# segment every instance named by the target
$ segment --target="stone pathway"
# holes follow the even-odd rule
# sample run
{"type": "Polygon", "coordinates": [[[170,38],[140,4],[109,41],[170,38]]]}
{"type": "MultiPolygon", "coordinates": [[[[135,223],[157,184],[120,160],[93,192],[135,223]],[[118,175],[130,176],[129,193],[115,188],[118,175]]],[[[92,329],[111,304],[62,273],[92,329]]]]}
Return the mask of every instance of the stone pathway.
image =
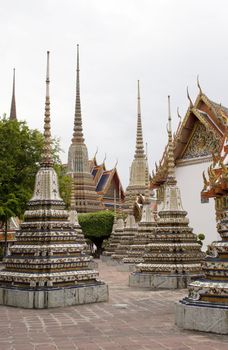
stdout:
{"type": "Polygon", "coordinates": [[[128,272],[118,272],[115,267],[111,267],[99,262],[100,277],[109,284],[110,298],[108,303],[84,305],[73,307],[44,310],[26,310],[0,306],[0,350],[130,350],[228,350],[228,336],[222,336],[197,332],[182,331],[174,325],[174,302],[186,295],[186,291],[146,291],[131,289],[127,286],[128,278],[128,272]]]}

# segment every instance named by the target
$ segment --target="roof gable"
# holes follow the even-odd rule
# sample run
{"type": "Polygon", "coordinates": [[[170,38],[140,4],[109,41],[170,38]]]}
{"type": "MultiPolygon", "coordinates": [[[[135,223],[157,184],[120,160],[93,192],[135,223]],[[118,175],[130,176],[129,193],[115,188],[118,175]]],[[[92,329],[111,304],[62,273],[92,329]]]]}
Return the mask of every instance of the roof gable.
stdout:
{"type": "MultiPolygon", "coordinates": [[[[191,159],[191,162],[199,162],[206,159],[204,157],[211,157],[212,153],[216,152],[220,153],[222,150],[228,124],[228,108],[225,107],[210,100],[201,90],[197,97],[194,104],[191,102],[183,120],[179,124],[176,132],[174,136],[174,156],[176,164],[184,164],[191,159]]],[[[164,151],[158,167],[156,164],[156,173],[153,172],[153,176],[151,180],[151,188],[156,187],[165,182],[167,175],[167,144],[164,151]]]]}
{"type": "MultiPolygon", "coordinates": [[[[213,151],[221,151],[223,141],[228,119],[228,109],[213,102],[209,100],[205,94],[199,93],[193,106],[189,106],[189,107],[183,120],[179,125],[176,133],[174,139],[174,143],[175,147],[174,150],[175,160],[183,159],[182,158],[186,151],[186,148],[192,138],[196,128],[200,127],[200,131],[207,130],[207,134],[214,140],[218,143],[219,147],[215,146],[213,142],[208,145],[213,147],[209,149],[209,154],[213,151]]],[[[204,131],[204,138],[206,134],[204,131]]]]}

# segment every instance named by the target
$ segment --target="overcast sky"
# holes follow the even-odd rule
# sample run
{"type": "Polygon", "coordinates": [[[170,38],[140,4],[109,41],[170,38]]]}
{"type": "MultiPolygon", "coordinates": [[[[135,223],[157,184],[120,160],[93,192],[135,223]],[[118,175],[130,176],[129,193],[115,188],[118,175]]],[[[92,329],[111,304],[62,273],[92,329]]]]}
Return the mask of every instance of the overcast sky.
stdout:
{"type": "Polygon", "coordinates": [[[194,101],[198,92],[195,79],[199,73],[202,88],[209,98],[228,106],[228,1],[192,0],[32,0],[0,0],[0,42],[1,54],[0,75],[1,79],[0,92],[0,116],[5,112],[9,114],[11,98],[13,66],[16,68],[16,98],[18,119],[27,121],[30,127],[42,130],[44,109],[46,50],[51,50],[51,104],[52,132],[54,136],[60,137],[63,152],[62,159],[66,163],[68,149],[72,135],[75,97],[76,44],[80,43],[81,98],[84,134],[90,157],[92,157],[98,147],[98,160],[102,161],[106,152],[107,156],[107,167],[113,167],[118,157],[118,168],[124,187],[128,182],[130,166],[135,150],[137,79],[140,79],[141,93],[142,117],[144,140],[148,145],[150,171],[153,169],[155,160],[159,161],[166,143],[167,95],[171,95],[174,130],[178,122],[176,111],[178,105],[183,116],[187,109],[186,87],[188,84],[191,97],[194,101]]]}

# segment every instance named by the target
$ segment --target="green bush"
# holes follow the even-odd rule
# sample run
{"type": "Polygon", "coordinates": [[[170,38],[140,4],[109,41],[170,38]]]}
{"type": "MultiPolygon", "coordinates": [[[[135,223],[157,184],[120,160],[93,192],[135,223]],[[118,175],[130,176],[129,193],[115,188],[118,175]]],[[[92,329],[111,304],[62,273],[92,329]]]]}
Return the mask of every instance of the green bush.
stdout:
{"type": "Polygon", "coordinates": [[[81,225],[82,230],[85,235],[85,237],[89,239],[96,245],[97,249],[96,253],[96,257],[99,257],[102,252],[102,244],[104,239],[108,239],[112,231],[112,227],[114,218],[114,216],[113,212],[107,210],[105,211],[101,211],[93,213],[89,213],[81,214],[78,215],[79,224],[81,225]]]}
{"type": "Polygon", "coordinates": [[[205,239],[205,234],[201,233],[200,232],[197,236],[197,237],[198,244],[199,242],[202,247],[203,243],[202,241],[205,239]]]}
{"type": "Polygon", "coordinates": [[[198,240],[203,241],[205,238],[205,234],[201,233],[200,232],[197,236],[198,240]]]}

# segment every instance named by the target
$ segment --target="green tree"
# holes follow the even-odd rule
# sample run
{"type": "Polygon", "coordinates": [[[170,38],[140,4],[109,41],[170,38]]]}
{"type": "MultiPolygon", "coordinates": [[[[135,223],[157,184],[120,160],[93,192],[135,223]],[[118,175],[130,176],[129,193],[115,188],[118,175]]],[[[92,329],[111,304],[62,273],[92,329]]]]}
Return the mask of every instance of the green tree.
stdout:
{"type": "Polygon", "coordinates": [[[205,234],[201,233],[200,232],[197,236],[197,242],[202,246],[203,245],[203,241],[205,238],[205,234]]]}
{"type": "MultiPolygon", "coordinates": [[[[12,216],[22,216],[26,208],[26,204],[33,194],[35,179],[35,175],[38,169],[41,160],[44,141],[43,135],[37,130],[32,130],[27,126],[26,122],[20,122],[16,120],[9,120],[4,117],[0,121],[0,220],[5,228],[5,232],[7,232],[7,225],[8,219],[12,216]]],[[[57,171],[61,185],[60,187],[66,200],[69,195],[69,191],[64,187],[69,181],[67,175],[60,170],[62,167],[59,157],[60,148],[58,139],[53,141],[53,158],[56,164],[57,171]]]]}
{"type": "Polygon", "coordinates": [[[113,212],[109,211],[98,211],[100,212],[91,213],[79,214],[78,218],[83,232],[85,235],[85,237],[89,239],[96,245],[97,249],[96,253],[96,257],[99,257],[102,252],[102,246],[103,240],[109,238],[110,234],[111,234],[114,217],[114,216],[113,212]]]}
{"type": "Polygon", "coordinates": [[[71,207],[70,206],[70,199],[71,193],[72,179],[71,177],[67,175],[67,167],[62,164],[56,164],[55,163],[54,168],[58,176],[59,184],[59,188],[61,196],[65,203],[67,208],[71,207]]]}

